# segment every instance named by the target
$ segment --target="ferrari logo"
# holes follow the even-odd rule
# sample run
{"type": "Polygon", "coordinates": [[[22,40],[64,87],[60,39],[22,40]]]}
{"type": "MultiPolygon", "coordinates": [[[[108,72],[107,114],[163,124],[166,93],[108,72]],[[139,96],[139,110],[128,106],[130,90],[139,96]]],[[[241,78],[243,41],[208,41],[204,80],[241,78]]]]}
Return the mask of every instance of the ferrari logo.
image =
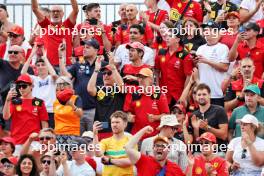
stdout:
{"type": "Polygon", "coordinates": [[[179,58],[180,58],[184,55],[182,53],[179,53],[179,58]]]}
{"type": "Polygon", "coordinates": [[[161,62],[165,62],[166,59],[164,55],[161,59],[161,62]]]}
{"type": "Polygon", "coordinates": [[[22,106],[20,105],[15,107],[17,108],[16,109],[17,111],[21,111],[22,110],[22,106]]]}
{"type": "Polygon", "coordinates": [[[155,100],[158,96],[158,94],[153,94],[153,98],[154,96],[155,100]]]}
{"type": "Polygon", "coordinates": [[[99,90],[97,94],[97,100],[99,100],[99,101],[103,99],[105,96],[106,95],[104,91],[103,90],[99,90]]]}
{"type": "Polygon", "coordinates": [[[178,3],[178,7],[181,8],[182,6],[182,4],[180,3],[178,3]]]}
{"type": "Polygon", "coordinates": [[[198,166],[195,170],[195,174],[201,174],[202,173],[202,169],[199,167],[198,166]]]}
{"type": "Polygon", "coordinates": [[[140,101],[136,101],[136,107],[140,107],[141,103],[140,101]]]}
{"type": "Polygon", "coordinates": [[[218,167],[218,163],[216,161],[213,165],[214,168],[217,168],[218,167]]]}
{"type": "Polygon", "coordinates": [[[190,5],[190,8],[193,8],[194,6],[192,2],[190,5]]]}

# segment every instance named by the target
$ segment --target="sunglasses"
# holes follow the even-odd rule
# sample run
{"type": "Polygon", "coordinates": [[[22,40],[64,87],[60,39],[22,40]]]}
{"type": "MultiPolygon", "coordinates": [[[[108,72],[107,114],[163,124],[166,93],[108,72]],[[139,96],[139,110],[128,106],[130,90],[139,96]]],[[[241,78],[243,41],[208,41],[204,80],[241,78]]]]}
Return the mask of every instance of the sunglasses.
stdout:
{"type": "Polygon", "coordinates": [[[247,150],[245,149],[243,149],[241,157],[241,159],[245,159],[246,157],[247,150]]]}
{"type": "Polygon", "coordinates": [[[65,82],[61,83],[57,83],[57,87],[63,87],[71,85],[65,82]]]}
{"type": "Polygon", "coordinates": [[[5,168],[9,169],[14,167],[14,165],[9,163],[6,163],[2,166],[5,168]]]}
{"type": "Polygon", "coordinates": [[[26,84],[18,84],[17,87],[19,89],[23,88],[21,89],[25,89],[30,85],[26,84]]]}
{"type": "Polygon", "coordinates": [[[21,35],[11,34],[11,32],[8,36],[10,37],[8,38],[17,38],[21,35]]]}
{"type": "Polygon", "coordinates": [[[51,162],[50,160],[42,160],[42,164],[46,164],[46,162],[49,166],[51,162]]]}
{"type": "Polygon", "coordinates": [[[112,71],[105,71],[101,74],[111,76],[112,75],[112,71]]]}
{"type": "Polygon", "coordinates": [[[160,148],[164,149],[168,146],[165,144],[155,144],[154,147],[156,148],[160,148]]]}
{"type": "Polygon", "coordinates": [[[173,131],[176,131],[180,128],[177,127],[171,127],[173,131]]]}
{"type": "Polygon", "coordinates": [[[47,136],[42,136],[44,137],[39,137],[40,142],[41,141],[45,140],[49,140],[53,139],[53,137],[47,136]]]}
{"type": "Polygon", "coordinates": [[[8,51],[8,54],[12,54],[16,55],[20,52],[18,51],[8,51]]]}

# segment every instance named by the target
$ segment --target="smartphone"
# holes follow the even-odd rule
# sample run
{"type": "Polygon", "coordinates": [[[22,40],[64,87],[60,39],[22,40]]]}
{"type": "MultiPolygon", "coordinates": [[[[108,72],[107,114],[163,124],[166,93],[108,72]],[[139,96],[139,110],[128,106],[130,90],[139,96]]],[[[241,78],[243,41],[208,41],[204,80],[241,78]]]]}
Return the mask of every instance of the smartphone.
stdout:
{"type": "Polygon", "coordinates": [[[244,33],[246,30],[244,26],[240,26],[238,30],[240,34],[241,33],[244,33]]]}
{"type": "Polygon", "coordinates": [[[109,127],[109,123],[107,122],[101,122],[103,130],[104,129],[108,129],[109,127]]]}

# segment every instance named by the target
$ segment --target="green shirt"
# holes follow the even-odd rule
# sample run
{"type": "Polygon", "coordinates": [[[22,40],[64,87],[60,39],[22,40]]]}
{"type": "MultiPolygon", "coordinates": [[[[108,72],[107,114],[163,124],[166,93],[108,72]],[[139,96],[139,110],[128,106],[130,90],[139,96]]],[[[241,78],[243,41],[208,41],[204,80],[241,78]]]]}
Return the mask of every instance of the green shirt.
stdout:
{"type": "MultiPolygon", "coordinates": [[[[240,124],[235,122],[239,119],[242,119],[243,116],[247,114],[251,114],[255,116],[262,125],[264,124],[264,106],[262,106],[258,105],[255,112],[253,113],[251,113],[246,105],[245,105],[235,108],[231,116],[229,123],[229,129],[233,129],[235,133],[234,132],[234,137],[240,137],[241,135],[241,134],[240,124]]],[[[264,135],[263,134],[258,137],[260,137],[264,139],[264,135]]]]}

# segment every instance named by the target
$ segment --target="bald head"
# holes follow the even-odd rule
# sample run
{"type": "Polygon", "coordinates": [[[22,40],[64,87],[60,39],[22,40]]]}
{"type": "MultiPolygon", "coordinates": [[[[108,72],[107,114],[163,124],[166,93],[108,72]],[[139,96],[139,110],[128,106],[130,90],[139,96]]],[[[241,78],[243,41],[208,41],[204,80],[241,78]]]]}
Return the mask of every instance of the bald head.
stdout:
{"type": "Polygon", "coordinates": [[[138,13],[137,7],[133,4],[128,4],[126,7],[126,15],[129,21],[135,20],[138,13]]]}

